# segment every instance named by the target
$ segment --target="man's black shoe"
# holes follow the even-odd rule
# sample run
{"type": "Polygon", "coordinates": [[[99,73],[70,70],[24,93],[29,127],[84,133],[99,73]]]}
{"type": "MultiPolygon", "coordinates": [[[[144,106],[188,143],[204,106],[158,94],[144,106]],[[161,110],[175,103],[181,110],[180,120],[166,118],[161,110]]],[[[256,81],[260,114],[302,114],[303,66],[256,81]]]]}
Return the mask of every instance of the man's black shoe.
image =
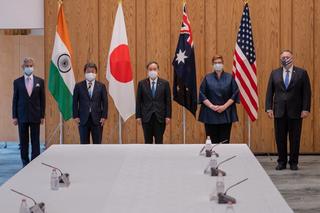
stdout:
{"type": "Polygon", "coordinates": [[[276,166],[276,170],[282,170],[286,169],[286,165],[279,164],[276,166]]]}
{"type": "Polygon", "coordinates": [[[296,164],[292,164],[291,166],[290,164],[290,169],[295,171],[298,170],[298,166],[296,164]]]}

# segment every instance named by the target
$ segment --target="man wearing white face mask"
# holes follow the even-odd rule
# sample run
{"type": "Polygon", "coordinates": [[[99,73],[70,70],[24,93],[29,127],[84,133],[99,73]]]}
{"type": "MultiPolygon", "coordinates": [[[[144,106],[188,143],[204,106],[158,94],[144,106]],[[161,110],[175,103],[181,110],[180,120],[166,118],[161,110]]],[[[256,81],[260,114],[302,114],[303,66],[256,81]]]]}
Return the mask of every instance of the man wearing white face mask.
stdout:
{"type": "Polygon", "coordinates": [[[93,144],[101,144],[102,138],[103,127],[104,123],[107,118],[108,110],[108,101],[106,88],[104,84],[96,80],[97,66],[93,63],[87,63],[84,68],[85,80],[80,82],[75,85],[73,97],[73,117],[75,121],[79,126],[80,140],[81,144],[90,144],[90,133],[92,138],[93,144]]]}
{"type": "Polygon", "coordinates": [[[29,132],[31,136],[32,153],[31,151],[31,160],[37,157],[40,153],[40,124],[44,124],[45,108],[45,97],[44,80],[34,75],[33,74],[34,66],[34,62],[32,58],[26,57],[23,62],[22,68],[25,75],[15,80],[13,84],[14,88],[13,100],[12,105],[12,110],[13,124],[18,126],[19,131],[20,149],[23,166],[25,166],[30,162],[29,155],[29,132]]]}
{"type": "Polygon", "coordinates": [[[223,67],[223,57],[219,55],[215,55],[212,60],[213,68],[213,72],[206,75],[202,82],[200,87],[199,100],[201,104],[200,112],[199,117],[199,121],[204,123],[205,128],[206,136],[210,136],[212,143],[218,143],[227,140],[229,143],[232,123],[238,121],[238,118],[236,108],[236,103],[239,103],[239,90],[237,85],[234,79],[230,73],[224,72],[223,67]]]}
{"type": "Polygon", "coordinates": [[[171,118],[171,93],[170,89],[169,82],[165,80],[158,77],[159,67],[158,63],[154,61],[147,64],[146,68],[148,72],[148,78],[141,80],[138,84],[137,94],[136,101],[136,118],[139,124],[142,124],[144,134],[145,144],[152,144],[154,139],[156,144],[163,144],[163,136],[166,127],[169,123],[171,118]]]}

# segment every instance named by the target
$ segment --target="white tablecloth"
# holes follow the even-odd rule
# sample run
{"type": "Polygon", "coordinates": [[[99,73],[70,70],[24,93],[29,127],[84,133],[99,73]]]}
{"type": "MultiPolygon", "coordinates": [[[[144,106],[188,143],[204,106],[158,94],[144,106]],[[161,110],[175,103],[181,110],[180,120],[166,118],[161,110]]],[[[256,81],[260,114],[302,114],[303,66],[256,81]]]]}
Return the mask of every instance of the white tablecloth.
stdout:
{"type": "MultiPolygon", "coordinates": [[[[215,190],[216,178],[203,174],[203,170],[207,166],[209,159],[198,155],[202,145],[137,145],[55,145],[51,147],[4,184],[0,189],[0,213],[18,213],[21,197],[11,192],[10,187],[25,193],[38,200],[45,202],[47,213],[166,213],[206,213],[225,212],[226,205],[218,204],[214,201],[209,201],[209,195],[215,190]],[[55,165],[65,172],[71,173],[71,184],[69,188],[61,188],[57,191],[50,191],[50,177],[51,169],[42,165],[41,162],[55,165]]],[[[220,154],[218,162],[234,155],[238,156],[220,167],[228,173],[224,179],[226,188],[236,182],[244,178],[249,178],[247,181],[230,190],[228,194],[236,198],[237,202],[234,207],[236,213],[292,213],[292,211],[252,153],[246,145],[240,144],[218,145],[215,150],[220,154]]],[[[28,201],[29,206],[33,203],[28,201]]]]}

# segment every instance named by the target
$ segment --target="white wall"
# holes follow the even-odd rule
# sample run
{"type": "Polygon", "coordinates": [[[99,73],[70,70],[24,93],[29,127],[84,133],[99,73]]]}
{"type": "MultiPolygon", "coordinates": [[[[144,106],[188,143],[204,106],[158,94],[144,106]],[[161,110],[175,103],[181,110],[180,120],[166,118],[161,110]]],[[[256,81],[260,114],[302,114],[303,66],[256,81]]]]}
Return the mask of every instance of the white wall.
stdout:
{"type": "Polygon", "coordinates": [[[0,29],[33,29],[44,28],[44,0],[0,0],[0,29]]]}

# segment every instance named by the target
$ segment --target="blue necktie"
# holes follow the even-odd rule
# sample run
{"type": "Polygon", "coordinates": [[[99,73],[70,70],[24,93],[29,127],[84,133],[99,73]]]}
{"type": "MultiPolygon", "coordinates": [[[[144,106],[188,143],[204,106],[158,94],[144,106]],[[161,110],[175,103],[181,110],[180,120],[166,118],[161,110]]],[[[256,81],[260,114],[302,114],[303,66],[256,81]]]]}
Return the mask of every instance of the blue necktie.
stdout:
{"type": "Polygon", "coordinates": [[[289,85],[289,72],[290,71],[286,70],[286,74],[284,83],[286,88],[287,89],[289,85]]]}
{"type": "Polygon", "coordinates": [[[92,82],[89,82],[88,85],[88,90],[90,98],[92,98],[92,82]]]}
{"type": "Polygon", "coordinates": [[[153,99],[155,96],[155,90],[156,92],[155,85],[155,81],[152,81],[152,88],[151,86],[152,95],[153,99]]]}

